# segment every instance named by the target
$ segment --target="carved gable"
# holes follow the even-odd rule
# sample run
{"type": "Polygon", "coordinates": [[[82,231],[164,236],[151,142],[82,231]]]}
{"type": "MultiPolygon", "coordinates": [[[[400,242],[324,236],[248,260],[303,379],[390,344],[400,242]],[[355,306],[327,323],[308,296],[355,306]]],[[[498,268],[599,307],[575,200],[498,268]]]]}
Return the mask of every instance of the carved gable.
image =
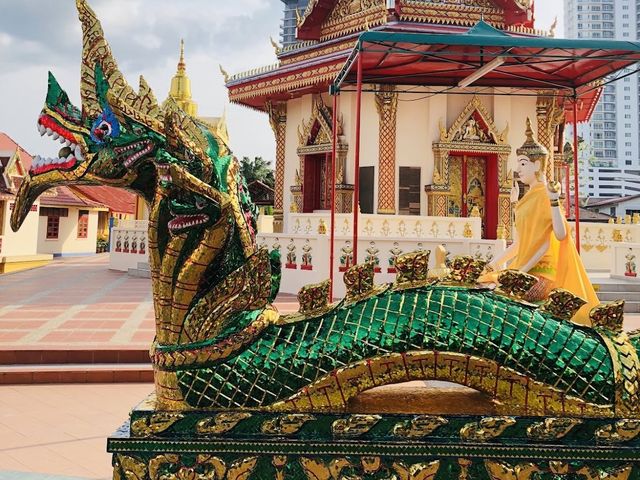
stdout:
{"type": "MultiPolygon", "coordinates": [[[[332,112],[330,108],[323,103],[321,96],[314,96],[311,117],[307,122],[303,120],[301,125],[298,128],[299,148],[324,145],[331,145],[333,136],[332,131],[332,112]]],[[[339,121],[338,134],[342,133],[339,121]]]]}
{"type": "Polygon", "coordinates": [[[473,143],[496,144],[505,144],[508,131],[508,125],[502,132],[498,132],[491,117],[478,97],[474,96],[469,103],[447,131],[441,123],[440,128],[440,142],[445,143],[473,143]]]}

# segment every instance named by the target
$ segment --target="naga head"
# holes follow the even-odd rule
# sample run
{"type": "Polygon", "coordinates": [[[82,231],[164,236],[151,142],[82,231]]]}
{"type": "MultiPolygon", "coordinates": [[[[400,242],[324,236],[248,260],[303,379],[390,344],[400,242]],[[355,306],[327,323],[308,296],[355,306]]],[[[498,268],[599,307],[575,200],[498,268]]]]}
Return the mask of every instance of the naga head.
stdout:
{"type": "Polygon", "coordinates": [[[21,184],[11,219],[11,226],[15,231],[20,227],[35,200],[46,190],[61,185],[81,184],[88,185],[109,185],[129,189],[149,199],[153,191],[156,173],[151,162],[156,152],[165,142],[161,109],[146,82],[141,77],[139,91],[135,92],[127,83],[117,67],[96,16],[83,0],[76,0],[83,31],[84,44],[81,74],[81,90],[82,110],[73,105],[53,75],[49,72],[48,87],[45,105],[38,119],[38,128],[41,135],[47,135],[62,145],[56,157],[49,158],[35,156],[29,174],[21,184]]]}

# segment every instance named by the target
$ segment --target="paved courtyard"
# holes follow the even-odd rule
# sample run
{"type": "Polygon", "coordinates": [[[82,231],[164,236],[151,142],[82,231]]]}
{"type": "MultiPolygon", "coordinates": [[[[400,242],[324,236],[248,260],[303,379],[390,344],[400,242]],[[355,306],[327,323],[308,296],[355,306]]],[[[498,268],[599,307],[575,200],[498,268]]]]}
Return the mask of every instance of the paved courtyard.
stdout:
{"type": "MultiPolygon", "coordinates": [[[[100,255],[57,260],[45,267],[0,276],[0,348],[80,348],[95,347],[118,348],[148,348],[154,336],[154,318],[150,279],[133,277],[121,272],[108,270],[108,253],[100,255]]],[[[294,295],[281,295],[277,301],[278,308],[285,313],[297,310],[298,305],[294,295]]]]}

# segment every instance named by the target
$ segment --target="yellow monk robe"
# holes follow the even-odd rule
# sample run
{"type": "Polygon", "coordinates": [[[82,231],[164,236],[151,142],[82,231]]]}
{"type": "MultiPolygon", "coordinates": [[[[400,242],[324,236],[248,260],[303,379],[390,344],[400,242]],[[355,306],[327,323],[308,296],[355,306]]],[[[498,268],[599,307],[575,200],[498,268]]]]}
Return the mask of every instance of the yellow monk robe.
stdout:
{"type": "MultiPolygon", "coordinates": [[[[572,320],[585,325],[591,325],[588,314],[591,309],[599,304],[599,300],[587,275],[570,233],[569,225],[564,221],[567,234],[564,240],[559,241],[553,231],[552,212],[545,184],[538,184],[530,189],[517,204],[515,214],[515,223],[517,234],[518,250],[513,260],[507,268],[520,270],[538,252],[545,242],[549,242],[549,247],[541,259],[528,273],[540,277],[544,277],[552,282],[554,288],[562,288],[585,300],[587,304],[581,308],[572,320]]],[[[493,272],[480,278],[481,282],[496,282],[498,272],[493,272]]]]}

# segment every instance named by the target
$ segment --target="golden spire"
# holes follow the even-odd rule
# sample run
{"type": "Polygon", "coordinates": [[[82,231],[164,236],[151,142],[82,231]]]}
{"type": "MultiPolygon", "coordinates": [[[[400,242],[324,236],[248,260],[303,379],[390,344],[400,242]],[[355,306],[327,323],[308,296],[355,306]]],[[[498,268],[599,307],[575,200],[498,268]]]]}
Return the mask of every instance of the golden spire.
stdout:
{"type": "Polygon", "coordinates": [[[181,38],[180,49],[180,54],[176,73],[172,79],[169,94],[182,109],[188,114],[192,116],[197,116],[197,104],[192,100],[190,80],[186,73],[186,64],[184,58],[184,40],[181,38]]]}

